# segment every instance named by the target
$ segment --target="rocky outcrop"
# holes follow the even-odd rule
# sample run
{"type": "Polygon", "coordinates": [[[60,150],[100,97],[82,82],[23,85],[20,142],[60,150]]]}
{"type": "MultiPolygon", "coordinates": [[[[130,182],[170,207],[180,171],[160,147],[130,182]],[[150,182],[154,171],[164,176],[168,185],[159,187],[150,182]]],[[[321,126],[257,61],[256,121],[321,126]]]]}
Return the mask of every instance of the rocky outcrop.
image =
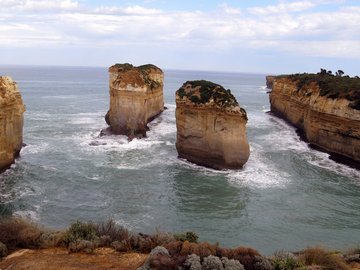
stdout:
{"type": "MultiPolygon", "coordinates": [[[[322,79],[315,76],[303,75],[298,77],[286,76],[276,77],[270,94],[271,112],[287,120],[301,131],[306,139],[312,145],[320,148],[332,154],[332,157],[340,161],[350,162],[357,167],[360,163],[360,110],[354,108],[358,101],[354,100],[357,94],[350,95],[350,91],[345,91],[345,89],[336,90],[336,85],[332,85],[336,82],[335,78],[328,78],[322,79]],[[332,82],[331,86],[325,82],[332,82]],[[346,94],[342,94],[344,90],[346,94]]],[[[346,87],[346,84],[342,83],[342,87],[346,87]]]]}
{"type": "Polygon", "coordinates": [[[164,76],[162,70],[152,64],[135,67],[130,64],[117,64],[109,67],[109,76],[110,108],[105,118],[110,127],[112,133],[126,135],[131,139],[135,137],[142,137],[146,136],[147,124],[163,111],[164,107],[163,94],[163,82],[164,76]]]}
{"type": "Polygon", "coordinates": [[[249,146],[247,141],[246,132],[247,115],[244,109],[241,108],[235,98],[229,90],[225,90],[222,86],[206,81],[187,81],[176,93],[176,115],[177,137],[176,147],[180,158],[184,158],[191,162],[204,166],[216,169],[235,169],[242,168],[249,158],[249,146]]]}
{"type": "Polygon", "coordinates": [[[15,82],[9,77],[3,76],[5,77],[0,77],[0,171],[4,170],[10,166],[18,155],[22,147],[23,139],[23,114],[25,110],[21,95],[15,82]]]}
{"type": "Polygon", "coordinates": [[[272,89],[275,76],[269,75],[267,76],[266,77],[266,85],[268,89],[272,89]]]}

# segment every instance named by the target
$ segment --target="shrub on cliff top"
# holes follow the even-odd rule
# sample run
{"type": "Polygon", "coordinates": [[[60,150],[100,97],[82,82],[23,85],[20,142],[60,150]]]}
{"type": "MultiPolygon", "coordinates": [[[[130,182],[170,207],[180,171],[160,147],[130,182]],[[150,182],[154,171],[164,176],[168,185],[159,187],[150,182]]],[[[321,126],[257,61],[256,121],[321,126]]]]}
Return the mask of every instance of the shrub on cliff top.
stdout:
{"type": "MultiPolygon", "coordinates": [[[[320,89],[320,95],[329,98],[333,99],[340,98],[344,98],[352,102],[348,105],[354,109],[360,110],[360,77],[353,77],[338,75],[334,75],[330,72],[322,69],[320,73],[314,74],[310,74],[306,73],[300,74],[285,75],[277,76],[277,78],[288,78],[296,82],[297,87],[298,91],[299,91],[307,87],[312,83],[316,83],[320,89]]],[[[340,74],[338,70],[337,74],[340,74]]]]}
{"type": "Polygon", "coordinates": [[[78,221],[74,223],[73,223],[65,233],[64,238],[63,240],[66,246],[69,246],[69,244],[78,240],[82,240],[93,241],[96,239],[96,229],[94,224],[92,223],[86,223],[78,221]]]}
{"type": "Polygon", "coordinates": [[[182,87],[177,90],[177,93],[182,99],[185,95],[189,99],[194,103],[199,104],[204,104],[208,102],[213,99],[215,103],[223,107],[233,106],[237,106],[238,104],[235,97],[232,94],[230,90],[226,90],[220,85],[209,81],[203,80],[197,80],[193,81],[188,81],[183,84],[182,87]],[[190,85],[192,89],[191,91],[186,91],[185,88],[190,85]]]}

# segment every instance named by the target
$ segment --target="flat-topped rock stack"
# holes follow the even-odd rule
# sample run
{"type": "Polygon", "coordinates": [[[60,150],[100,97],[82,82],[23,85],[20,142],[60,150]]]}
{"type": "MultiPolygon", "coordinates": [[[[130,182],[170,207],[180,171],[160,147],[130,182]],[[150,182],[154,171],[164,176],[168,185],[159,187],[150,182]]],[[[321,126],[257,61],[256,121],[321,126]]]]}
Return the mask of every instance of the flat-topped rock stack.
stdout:
{"type": "Polygon", "coordinates": [[[176,147],[180,158],[184,158],[191,162],[204,166],[216,169],[235,169],[242,168],[249,158],[249,146],[247,141],[246,132],[247,115],[245,110],[241,108],[230,90],[226,90],[220,85],[207,81],[186,81],[176,93],[176,116],[177,136],[176,147]]]}
{"type": "Polygon", "coordinates": [[[111,133],[118,134],[127,135],[129,139],[145,137],[148,129],[147,124],[157,116],[164,110],[163,89],[163,85],[164,75],[161,69],[151,64],[136,67],[130,64],[115,64],[109,68],[109,81],[110,103],[110,108],[105,118],[110,127],[111,133]]]}

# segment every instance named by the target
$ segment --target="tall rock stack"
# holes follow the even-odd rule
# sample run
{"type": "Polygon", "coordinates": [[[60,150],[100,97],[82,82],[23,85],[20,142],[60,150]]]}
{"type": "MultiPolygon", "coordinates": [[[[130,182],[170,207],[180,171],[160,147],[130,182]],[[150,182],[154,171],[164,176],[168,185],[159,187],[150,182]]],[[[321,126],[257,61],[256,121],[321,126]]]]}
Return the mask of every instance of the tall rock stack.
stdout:
{"type": "Polygon", "coordinates": [[[0,172],[4,170],[10,166],[18,155],[22,147],[23,141],[23,114],[25,110],[25,106],[23,103],[21,95],[15,82],[10,77],[4,76],[0,78],[0,172]]]}
{"type": "Polygon", "coordinates": [[[151,64],[136,67],[130,64],[115,64],[109,68],[109,76],[110,108],[105,118],[110,127],[112,133],[117,134],[127,135],[129,139],[145,137],[147,129],[147,124],[157,116],[164,110],[163,89],[163,85],[164,75],[161,69],[151,64]]]}
{"type": "Polygon", "coordinates": [[[180,158],[184,158],[191,162],[204,166],[216,169],[237,169],[242,168],[249,158],[249,146],[247,141],[246,132],[247,115],[245,110],[241,108],[230,90],[226,90],[220,85],[207,81],[187,81],[176,93],[176,115],[177,137],[176,147],[180,158]]]}

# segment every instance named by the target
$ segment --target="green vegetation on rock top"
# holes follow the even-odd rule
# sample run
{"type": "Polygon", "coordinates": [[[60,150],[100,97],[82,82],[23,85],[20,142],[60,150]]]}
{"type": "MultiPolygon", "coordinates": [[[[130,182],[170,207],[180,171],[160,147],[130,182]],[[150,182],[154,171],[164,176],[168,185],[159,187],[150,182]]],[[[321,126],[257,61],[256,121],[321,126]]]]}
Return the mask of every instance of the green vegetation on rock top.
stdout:
{"type": "Polygon", "coordinates": [[[197,80],[193,81],[188,81],[183,84],[182,87],[177,90],[177,94],[182,98],[185,96],[191,101],[196,104],[204,104],[208,103],[212,98],[216,105],[220,105],[222,107],[238,106],[239,105],[235,98],[232,94],[230,90],[226,90],[220,85],[209,81],[203,80],[197,80]]]}
{"type": "Polygon", "coordinates": [[[298,91],[302,90],[307,88],[310,84],[315,82],[320,88],[320,96],[324,96],[331,99],[344,98],[352,102],[348,105],[353,109],[360,110],[360,78],[356,76],[356,77],[343,76],[343,71],[339,70],[334,76],[331,71],[326,71],[325,69],[321,69],[320,73],[314,74],[309,73],[286,75],[280,75],[275,78],[286,78],[290,79],[296,83],[298,91]]]}

